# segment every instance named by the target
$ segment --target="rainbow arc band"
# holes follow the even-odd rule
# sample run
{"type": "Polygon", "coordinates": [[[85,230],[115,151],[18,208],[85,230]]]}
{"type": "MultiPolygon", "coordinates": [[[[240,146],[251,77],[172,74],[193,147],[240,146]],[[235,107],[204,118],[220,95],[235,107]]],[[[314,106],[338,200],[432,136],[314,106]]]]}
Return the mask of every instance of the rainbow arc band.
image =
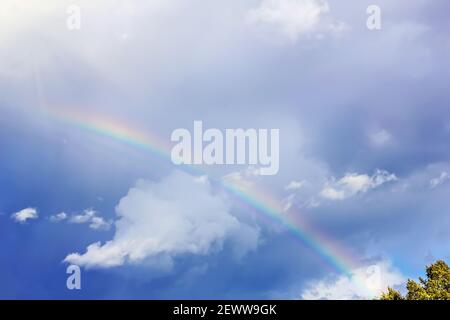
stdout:
{"type": "MultiPolygon", "coordinates": [[[[221,188],[229,194],[253,208],[258,213],[286,229],[295,237],[319,255],[338,272],[351,276],[352,270],[358,266],[355,259],[338,246],[336,242],[321,233],[306,222],[298,212],[284,212],[282,202],[272,195],[264,191],[254,188],[250,190],[241,186],[234,182],[227,181],[209,176],[207,172],[194,165],[184,165],[179,168],[197,177],[206,175],[210,181],[221,188]]],[[[53,119],[63,124],[68,125],[93,134],[100,135],[139,149],[161,158],[166,161],[171,162],[171,145],[157,136],[147,132],[141,132],[126,125],[116,120],[109,119],[102,115],[77,112],[67,109],[45,107],[46,113],[53,119]]]]}

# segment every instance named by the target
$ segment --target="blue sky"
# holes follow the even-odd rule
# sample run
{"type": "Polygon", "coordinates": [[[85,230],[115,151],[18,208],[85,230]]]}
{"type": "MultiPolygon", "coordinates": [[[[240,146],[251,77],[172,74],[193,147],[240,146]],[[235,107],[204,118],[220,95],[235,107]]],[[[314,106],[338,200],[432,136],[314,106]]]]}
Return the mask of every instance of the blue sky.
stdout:
{"type": "Polygon", "coordinates": [[[371,298],[388,285],[401,287],[407,278],[422,275],[424,265],[438,259],[449,260],[450,122],[450,83],[448,2],[443,1],[336,1],[332,0],[166,1],[51,1],[47,2],[5,0],[0,15],[0,298],[151,298],[158,299],[189,298],[270,299],[371,298]],[[170,143],[170,133],[177,128],[192,128],[194,120],[201,120],[207,128],[280,128],[280,170],[275,176],[259,176],[254,168],[243,166],[214,166],[203,169],[213,181],[230,181],[249,189],[262,188],[353,256],[349,274],[343,274],[320,254],[273,220],[260,218],[260,214],[206,179],[199,179],[169,161],[118,140],[54,118],[54,110],[105,119],[170,143]],[[71,262],[82,266],[82,290],[66,289],[66,268],[71,262]],[[381,30],[368,30],[366,7],[374,4],[381,9],[381,30]],[[69,4],[81,9],[80,30],[68,30],[69,4]],[[361,289],[361,283],[367,284],[374,266],[379,271],[378,286],[361,289]]]}

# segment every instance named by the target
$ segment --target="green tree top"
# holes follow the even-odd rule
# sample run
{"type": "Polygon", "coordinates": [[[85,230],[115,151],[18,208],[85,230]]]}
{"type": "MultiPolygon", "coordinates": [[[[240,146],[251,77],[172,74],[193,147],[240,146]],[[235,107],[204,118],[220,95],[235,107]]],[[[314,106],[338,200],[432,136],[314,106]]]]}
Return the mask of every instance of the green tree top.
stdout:
{"type": "Polygon", "coordinates": [[[387,292],[383,293],[379,299],[384,300],[450,300],[450,268],[444,261],[440,260],[426,267],[426,280],[420,277],[418,282],[412,280],[408,280],[407,285],[407,293],[404,298],[398,291],[391,288],[388,288],[387,292]]]}

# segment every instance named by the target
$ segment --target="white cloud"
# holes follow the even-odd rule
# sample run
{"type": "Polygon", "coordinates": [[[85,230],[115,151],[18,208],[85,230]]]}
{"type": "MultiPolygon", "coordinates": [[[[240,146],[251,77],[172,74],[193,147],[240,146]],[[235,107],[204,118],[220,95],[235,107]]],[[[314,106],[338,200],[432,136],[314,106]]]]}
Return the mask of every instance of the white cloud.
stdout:
{"type": "Polygon", "coordinates": [[[403,275],[387,261],[382,261],[369,266],[353,269],[350,275],[343,275],[336,277],[325,279],[311,283],[301,294],[301,299],[312,300],[344,300],[367,299],[373,299],[380,296],[382,292],[386,291],[387,287],[393,287],[398,286],[404,283],[405,279],[403,275]]]}
{"type": "Polygon", "coordinates": [[[181,172],[177,172],[157,183],[142,181],[135,187],[121,200],[116,208],[119,219],[115,222],[116,230],[114,238],[104,244],[98,243],[91,244],[84,254],[72,253],[65,258],[66,262],[93,268],[105,268],[119,266],[128,263],[142,263],[147,260],[156,264],[160,261],[171,262],[164,265],[170,265],[175,256],[183,254],[191,254],[204,255],[216,250],[220,250],[224,242],[228,240],[233,246],[237,255],[242,255],[251,250],[256,248],[259,235],[258,230],[240,222],[230,212],[224,198],[214,194],[209,183],[200,183],[190,176],[181,172]]]}
{"type": "Polygon", "coordinates": [[[282,200],[283,212],[285,212],[289,211],[292,207],[294,203],[295,195],[296,194],[290,194],[290,195],[286,197],[282,200]]]}
{"type": "Polygon", "coordinates": [[[440,185],[444,183],[449,180],[450,180],[450,174],[447,172],[442,172],[439,177],[431,179],[430,182],[430,186],[431,188],[435,188],[440,185]]]}
{"type": "Polygon", "coordinates": [[[397,180],[396,174],[391,174],[386,171],[382,170],[377,170],[374,175],[370,176],[364,174],[348,173],[342,178],[336,182],[334,181],[328,183],[322,191],[321,194],[322,197],[333,200],[342,200],[353,196],[359,193],[364,193],[371,189],[378,187],[385,183],[397,180]]]}
{"type": "Polygon", "coordinates": [[[318,27],[321,16],[329,11],[329,6],[327,2],[322,0],[263,0],[258,7],[250,10],[247,16],[248,21],[255,24],[269,25],[274,27],[280,31],[290,39],[294,41],[298,39],[299,36],[313,32],[318,27]]]}
{"type": "Polygon", "coordinates": [[[254,185],[256,180],[258,180],[261,176],[259,168],[251,166],[241,171],[232,172],[222,177],[222,181],[245,190],[251,189],[254,185]]]}
{"type": "Polygon", "coordinates": [[[80,214],[72,215],[68,220],[69,223],[80,224],[89,223],[89,227],[92,229],[97,230],[108,230],[110,227],[112,223],[111,221],[107,221],[102,217],[98,216],[98,214],[95,210],[91,209],[86,209],[80,214]]]}
{"type": "Polygon", "coordinates": [[[96,211],[92,209],[87,209],[82,212],[84,213],[74,215],[70,217],[69,222],[72,223],[77,224],[81,224],[86,223],[92,220],[93,216],[94,218],[96,214],[96,211]]]}
{"type": "Polygon", "coordinates": [[[285,188],[285,190],[289,191],[292,190],[297,190],[301,188],[304,184],[304,181],[291,181],[285,188]]]}
{"type": "Polygon", "coordinates": [[[322,190],[321,195],[325,198],[326,198],[334,200],[341,200],[346,198],[345,192],[341,190],[337,190],[334,188],[330,187],[326,187],[322,190]]]}
{"type": "Polygon", "coordinates": [[[111,226],[111,222],[107,221],[102,217],[95,216],[91,219],[89,227],[92,229],[97,230],[108,230],[110,227],[111,226]]]}
{"type": "Polygon", "coordinates": [[[209,183],[209,179],[207,175],[201,175],[203,176],[196,177],[195,176],[194,181],[198,183],[207,184],[209,183]]]}
{"type": "Polygon", "coordinates": [[[26,208],[24,209],[19,211],[11,215],[11,218],[20,223],[25,223],[27,220],[36,219],[38,218],[38,214],[37,209],[33,208],[26,208]]]}
{"type": "Polygon", "coordinates": [[[67,219],[68,215],[64,212],[63,212],[50,216],[49,220],[52,222],[59,222],[67,219]]]}
{"type": "Polygon", "coordinates": [[[392,139],[392,137],[390,133],[387,130],[383,129],[381,130],[371,134],[369,137],[372,144],[375,146],[379,147],[384,146],[389,143],[392,139]]]}

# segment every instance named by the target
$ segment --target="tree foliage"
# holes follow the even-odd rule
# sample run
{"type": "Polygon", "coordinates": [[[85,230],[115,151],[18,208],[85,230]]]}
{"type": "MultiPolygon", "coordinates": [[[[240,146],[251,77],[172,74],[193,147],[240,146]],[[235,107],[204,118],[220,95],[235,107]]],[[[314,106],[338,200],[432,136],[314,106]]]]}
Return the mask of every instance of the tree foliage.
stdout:
{"type": "Polygon", "coordinates": [[[404,298],[400,293],[400,292],[389,287],[388,286],[387,292],[383,293],[382,294],[380,298],[382,300],[404,300],[404,298]]]}
{"type": "Polygon", "coordinates": [[[383,293],[380,298],[382,300],[450,300],[450,268],[444,261],[440,260],[426,267],[426,280],[420,277],[418,281],[410,280],[407,281],[407,294],[403,297],[400,292],[391,288],[388,288],[387,292],[383,293]]]}

